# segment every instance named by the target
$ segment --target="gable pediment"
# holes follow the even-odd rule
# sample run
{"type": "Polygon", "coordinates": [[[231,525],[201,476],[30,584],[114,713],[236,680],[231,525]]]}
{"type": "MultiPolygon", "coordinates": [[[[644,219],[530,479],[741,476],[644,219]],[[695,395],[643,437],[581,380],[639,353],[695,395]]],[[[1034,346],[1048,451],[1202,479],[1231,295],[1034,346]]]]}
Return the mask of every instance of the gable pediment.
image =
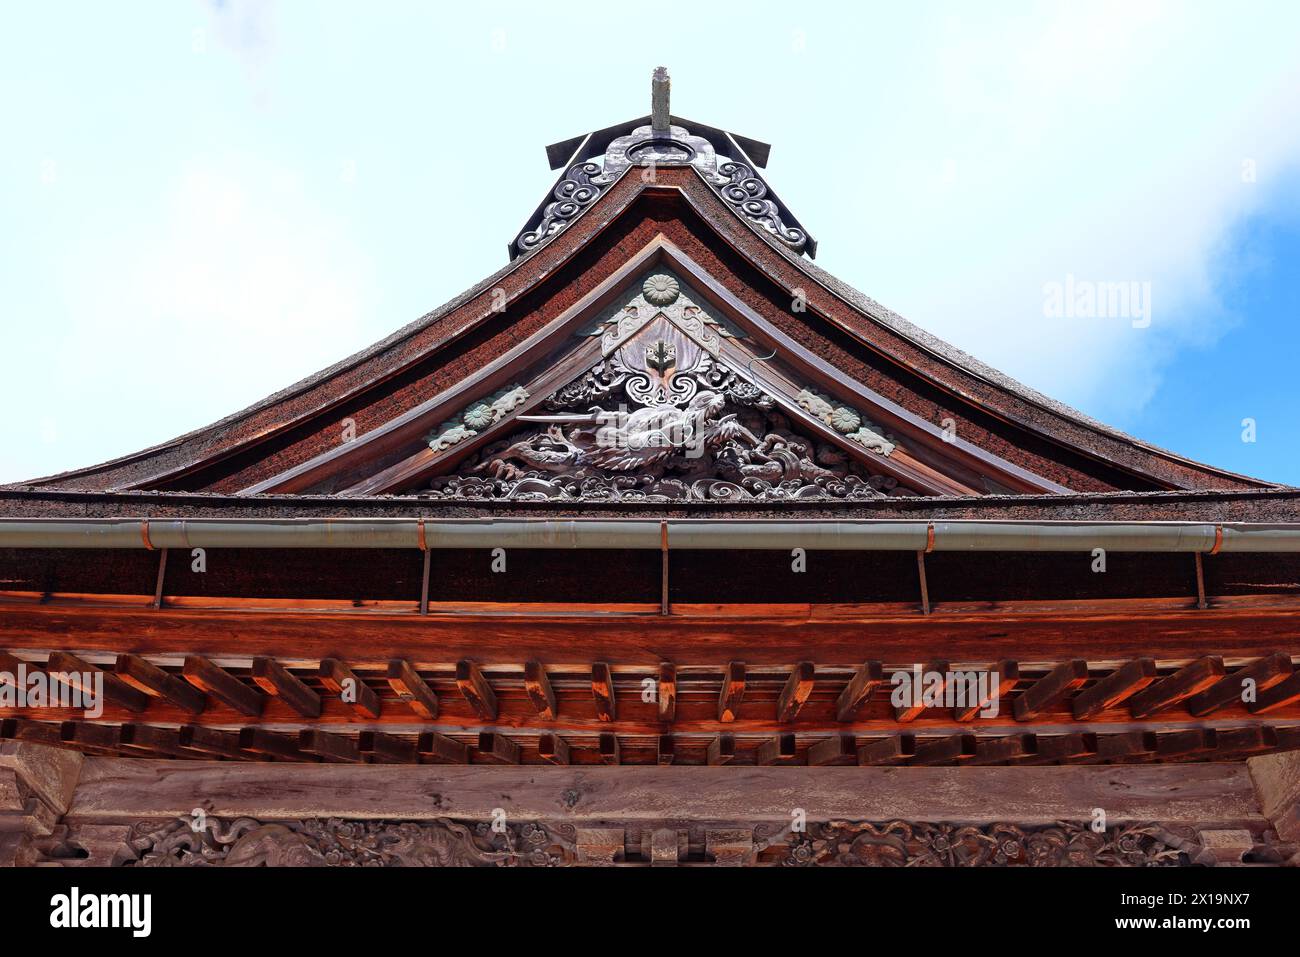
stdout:
{"type": "Polygon", "coordinates": [[[942,434],[941,430],[883,399],[807,352],[755,314],[662,236],[640,251],[599,289],[487,368],[359,439],[249,490],[255,492],[318,488],[346,495],[392,494],[496,500],[509,498],[700,500],[850,499],[888,495],[963,495],[992,491],[1061,490],[1051,483],[942,434]]]}

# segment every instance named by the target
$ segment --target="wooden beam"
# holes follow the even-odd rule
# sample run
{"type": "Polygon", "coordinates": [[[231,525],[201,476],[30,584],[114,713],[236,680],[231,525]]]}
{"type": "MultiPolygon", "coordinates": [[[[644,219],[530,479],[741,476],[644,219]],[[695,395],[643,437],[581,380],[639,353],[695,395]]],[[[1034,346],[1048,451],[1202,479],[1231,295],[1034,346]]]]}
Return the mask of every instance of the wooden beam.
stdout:
{"type": "Polygon", "coordinates": [[[1189,713],[1197,717],[1207,716],[1220,708],[1243,701],[1248,680],[1253,683],[1255,693],[1271,687],[1292,674],[1294,669],[1290,656],[1279,652],[1265,656],[1222,678],[1212,686],[1188,698],[1186,704],[1189,713]]]}
{"type": "Polygon", "coordinates": [[[365,763],[365,759],[355,738],[349,735],[330,733],[315,728],[300,730],[298,744],[300,751],[334,763],[365,763]]]}
{"type": "Polygon", "coordinates": [[[182,747],[210,755],[227,758],[240,759],[246,757],[239,745],[239,739],[237,734],[195,725],[186,725],[178,729],[178,742],[182,747]]]}
{"type": "Polygon", "coordinates": [[[670,765],[674,763],[675,755],[675,748],[673,736],[670,734],[660,734],[657,740],[657,764],[662,765],[670,765]]]}
{"type": "Polygon", "coordinates": [[[337,658],[325,658],[320,661],[318,677],[324,687],[346,704],[359,716],[366,719],[375,720],[381,716],[381,703],[377,694],[367,685],[345,664],[337,658]]]}
{"type": "Polygon", "coordinates": [[[566,741],[558,735],[553,733],[546,733],[539,735],[538,744],[539,757],[551,764],[564,766],[570,764],[570,748],[566,741]]]}
{"type": "Polygon", "coordinates": [[[116,751],[120,746],[120,731],[118,726],[98,724],[82,721],[69,721],[61,722],[59,730],[61,740],[69,745],[87,746],[108,751],[116,751]]]}
{"type": "Polygon", "coordinates": [[[260,715],[266,700],[264,696],[206,658],[190,654],[184,661],[182,675],[190,684],[226,705],[249,717],[256,717],[260,715]]]}
{"type": "Polygon", "coordinates": [[[975,746],[975,755],[964,763],[974,766],[996,765],[1018,760],[1035,757],[1037,753],[1037,739],[1034,733],[1008,735],[997,737],[978,737],[975,746]]]}
{"type": "Polygon", "coordinates": [[[251,672],[253,680],[267,695],[280,698],[302,716],[310,718],[320,717],[321,711],[321,700],[319,695],[274,659],[266,656],[258,656],[253,659],[251,672]]]}
{"type": "Polygon", "coordinates": [[[723,722],[735,722],[745,692],[746,674],[745,662],[731,661],[727,665],[723,675],[718,707],[718,721],[723,722]]]}
{"type": "Polygon", "coordinates": [[[1096,760],[1114,760],[1145,756],[1156,753],[1158,742],[1155,733],[1147,731],[1131,731],[1097,735],[1096,760]]]}
{"type": "Polygon", "coordinates": [[[1117,705],[1149,685],[1157,679],[1158,673],[1154,658],[1142,657],[1129,661],[1078,694],[1071,702],[1074,719],[1080,721],[1089,720],[1104,711],[1117,705]]]}
{"type": "Polygon", "coordinates": [[[596,662],[592,668],[591,684],[597,718],[602,721],[610,722],[615,720],[617,711],[613,681],[609,665],[603,662],[596,662]]]}
{"type": "Polygon", "coordinates": [[[761,742],[755,750],[755,763],[760,766],[767,766],[790,763],[796,760],[797,756],[795,734],[786,732],[775,735],[761,742]]]}
{"type": "Polygon", "coordinates": [[[657,700],[659,721],[666,723],[672,723],[675,718],[676,712],[677,685],[675,665],[669,662],[661,662],[658,669],[658,677],[657,700]]]}
{"type": "Polygon", "coordinates": [[[915,734],[895,734],[887,737],[869,741],[858,748],[858,764],[863,765],[903,765],[915,755],[916,743],[915,734]]]}
{"type": "Polygon", "coordinates": [[[858,750],[855,737],[851,735],[835,735],[819,741],[810,746],[807,752],[807,763],[811,766],[844,765],[856,764],[858,750]]]}
{"type": "Polygon", "coordinates": [[[484,731],[479,733],[478,740],[478,753],[496,764],[520,764],[520,746],[502,733],[484,731]]]}
{"type": "Polygon", "coordinates": [[[394,659],[389,662],[387,674],[387,681],[394,692],[419,716],[427,720],[436,719],[438,712],[438,700],[436,695],[415,670],[405,659],[394,659]]]}
{"type": "Polygon", "coordinates": [[[1152,685],[1129,700],[1130,713],[1134,719],[1143,719],[1193,696],[1217,683],[1225,674],[1222,658],[1217,656],[1204,656],[1152,685]]]}
{"type": "Polygon", "coordinates": [[[357,738],[360,751],[369,756],[371,762],[389,764],[417,764],[419,759],[416,742],[387,733],[370,731],[362,731],[357,738]]]}
{"type": "Polygon", "coordinates": [[[421,759],[432,763],[453,764],[469,764],[469,751],[467,745],[439,732],[427,731],[420,734],[416,743],[416,749],[421,759]]]}
{"type": "Polygon", "coordinates": [[[945,737],[917,744],[915,748],[915,752],[909,763],[913,766],[929,766],[958,761],[976,756],[976,736],[968,733],[956,733],[945,737]]]}
{"type": "Polygon", "coordinates": [[[795,666],[790,675],[777,702],[776,713],[776,721],[784,723],[793,721],[813,690],[815,678],[815,668],[812,662],[802,661],[795,666]]]}
{"type": "Polygon", "coordinates": [[[925,695],[942,695],[946,686],[950,670],[948,661],[928,661],[923,667],[921,683],[912,680],[912,700],[903,705],[894,707],[895,719],[900,722],[909,722],[914,720],[926,710],[925,695]],[[941,677],[936,686],[927,683],[930,675],[937,675],[941,677]]]}
{"type": "Polygon", "coordinates": [[[881,661],[866,661],[857,670],[838,698],[836,706],[836,720],[840,722],[850,722],[855,720],[861,707],[868,702],[874,690],[883,680],[883,670],[881,661]]]}
{"type": "Polygon", "coordinates": [[[1296,702],[1300,700],[1300,672],[1294,674],[1259,692],[1255,701],[1246,705],[1248,711],[1253,714],[1261,714],[1276,710],[1296,702]]]}
{"type": "Polygon", "coordinates": [[[1087,732],[1070,732],[1064,734],[1048,735],[1036,734],[1036,754],[1027,757],[1020,763],[1027,764],[1048,764],[1095,756],[1097,749],[1097,734],[1087,732]]]}
{"type": "Polygon", "coordinates": [[[525,663],[524,680],[527,696],[540,717],[545,720],[555,720],[558,713],[557,700],[544,667],[540,661],[532,660],[525,663]]]}
{"type": "Polygon", "coordinates": [[[241,749],[257,754],[261,754],[283,761],[298,761],[305,762],[318,760],[316,756],[303,753],[299,748],[298,736],[281,734],[254,725],[239,730],[239,744],[241,749]]]}
{"type": "Polygon", "coordinates": [[[114,673],[120,680],[143,693],[160,699],[191,714],[199,714],[204,710],[207,700],[205,694],[177,676],[164,671],[138,655],[124,653],[117,656],[114,667],[114,673]]]}
{"type": "Polygon", "coordinates": [[[491,686],[474,662],[467,660],[460,660],[456,666],[456,679],[458,688],[482,721],[491,722],[496,720],[498,713],[498,704],[496,695],[491,686]]]}
{"type": "Polygon", "coordinates": [[[156,757],[174,757],[195,756],[197,752],[181,747],[179,740],[179,731],[175,729],[128,723],[124,723],[119,730],[119,741],[122,748],[147,754],[156,757]]]}
{"type": "Polygon", "coordinates": [[[150,702],[150,696],[125,682],[112,672],[107,672],[70,653],[55,650],[48,655],[47,672],[51,679],[85,695],[94,695],[93,676],[90,686],[86,686],[85,675],[102,675],[104,701],[137,713],[144,711],[150,702]]]}
{"type": "Polygon", "coordinates": [[[1213,729],[1189,729],[1178,731],[1158,734],[1156,752],[1160,757],[1184,757],[1217,749],[1217,735],[1213,729]]]}
{"type": "Polygon", "coordinates": [[[954,718],[958,721],[965,722],[973,720],[995,702],[999,702],[999,712],[1001,708],[1001,702],[1008,700],[1007,696],[1020,682],[1018,662],[1006,658],[994,665],[989,671],[990,686],[987,693],[977,701],[954,705],[954,718]]]}
{"type": "Polygon", "coordinates": [[[1088,666],[1085,660],[1075,659],[1060,664],[1025,690],[1014,702],[1014,716],[1017,721],[1030,721],[1049,708],[1068,692],[1083,685],[1088,677],[1088,666]]]}
{"type": "Polygon", "coordinates": [[[599,751],[602,762],[608,765],[619,765],[621,760],[620,744],[616,734],[606,732],[599,735],[598,744],[599,751]]]}
{"type": "Polygon", "coordinates": [[[1033,825],[1078,819],[1095,807],[1105,807],[1109,822],[1207,823],[1223,821],[1265,824],[1246,763],[1113,766],[908,768],[818,767],[605,767],[586,765],[565,768],[402,765],[276,764],[261,762],[143,761],[87,758],[65,822],[79,824],[188,816],[198,795],[205,799],[210,817],[267,816],[267,794],[275,794],[277,820],[329,817],[429,821],[452,814],[460,820],[490,820],[494,808],[503,808],[511,821],[554,821],[559,807],[566,822],[632,821],[659,828],[663,821],[739,820],[788,825],[792,800],[823,819],[948,821],[957,807],[965,823],[1013,821],[1033,825]]]}
{"type": "Polygon", "coordinates": [[[706,762],[708,766],[715,767],[730,763],[735,758],[735,742],[734,735],[726,732],[717,736],[710,742],[706,754],[706,762]]]}

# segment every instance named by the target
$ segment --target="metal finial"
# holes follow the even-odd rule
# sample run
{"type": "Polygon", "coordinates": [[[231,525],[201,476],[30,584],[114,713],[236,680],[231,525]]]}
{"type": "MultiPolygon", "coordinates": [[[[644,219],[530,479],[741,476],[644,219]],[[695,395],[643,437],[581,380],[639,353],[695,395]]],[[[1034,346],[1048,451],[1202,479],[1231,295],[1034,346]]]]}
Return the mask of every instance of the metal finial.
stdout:
{"type": "Polygon", "coordinates": [[[670,80],[666,67],[660,66],[655,69],[652,78],[652,102],[651,125],[653,131],[657,132],[668,133],[670,128],[670,80]]]}

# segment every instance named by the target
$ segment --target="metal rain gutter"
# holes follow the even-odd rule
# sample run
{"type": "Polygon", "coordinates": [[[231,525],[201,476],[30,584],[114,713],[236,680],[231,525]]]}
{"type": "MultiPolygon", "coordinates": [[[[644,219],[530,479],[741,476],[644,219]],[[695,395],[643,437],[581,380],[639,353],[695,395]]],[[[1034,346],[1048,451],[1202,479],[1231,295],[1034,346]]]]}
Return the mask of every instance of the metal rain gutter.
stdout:
{"type": "Polygon", "coordinates": [[[0,547],[69,549],[190,548],[410,548],[427,549],[503,547],[538,549],[687,549],[786,550],[798,547],[815,550],[1072,552],[1103,548],[1110,551],[1199,553],[1240,552],[1300,552],[1300,524],[1153,522],[889,521],[768,521],[619,519],[326,519],[0,519],[0,547]]]}

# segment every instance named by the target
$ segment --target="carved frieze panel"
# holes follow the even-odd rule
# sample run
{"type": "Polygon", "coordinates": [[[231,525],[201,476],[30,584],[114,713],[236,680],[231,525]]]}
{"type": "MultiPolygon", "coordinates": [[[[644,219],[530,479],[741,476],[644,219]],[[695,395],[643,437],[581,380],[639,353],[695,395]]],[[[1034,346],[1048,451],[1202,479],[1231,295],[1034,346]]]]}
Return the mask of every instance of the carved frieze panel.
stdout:
{"type": "Polygon", "coordinates": [[[902,867],[1148,867],[1213,866],[1225,863],[1283,864],[1295,855],[1295,846],[1278,842],[1272,831],[1244,832],[1228,856],[1210,847],[1210,837],[1221,832],[1188,825],[1124,824],[1097,833],[1086,823],[1062,822],[1043,826],[1004,822],[980,825],[902,821],[868,822],[808,822],[806,832],[738,822],[694,826],[671,822],[625,826],[613,821],[594,828],[554,822],[490,823],[441,819],[423,822],[325,819],[263,821],[246,817],[228,821],[211,816],[198,822],[188,818],[121,825],[60,826],[58,835],[32,844],[18,863],[158,867],[229,866],[413,867],[428,866],[596,866],[616,864],[710,864],[724,866],[902,867]]]}

